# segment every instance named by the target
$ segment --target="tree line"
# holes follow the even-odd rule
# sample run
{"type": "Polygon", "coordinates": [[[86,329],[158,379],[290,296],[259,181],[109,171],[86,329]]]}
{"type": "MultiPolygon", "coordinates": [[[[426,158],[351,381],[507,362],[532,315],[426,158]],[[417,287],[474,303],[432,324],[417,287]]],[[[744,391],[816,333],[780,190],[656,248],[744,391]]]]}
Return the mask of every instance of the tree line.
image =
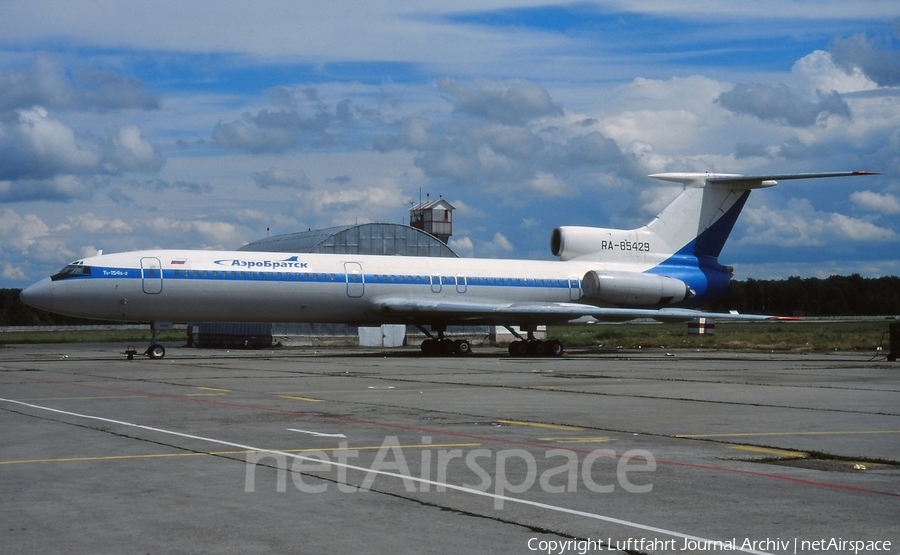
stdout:
{"type": "Polygon", "coordinates": [[[761,280],[731,281],[729,296],[712,304],[711,309],[718,311],[736,310],[740,312],[789,316],[867,316],[900,314],[900,277],[863,278],[858,274],[847,276],[834,275],[824,279],[792,277],[785,280],[761,280]]]}
{"type": "MultiPolygon", "coordinates": [[[[847,276],[832,276],[824,279],[791,277],[786,280],[761,280],[731,281],[729,296],[711,304],[710,309],[716,311],[736,310],[742,313],[749,313],[794,316],[864,316],[900,314],[900,277],[864,278],[857,274],[847,276]]],[[[52,314],[27,306],[19,300],[20,289],[0,289],[0,326],[76,325],[81,324],[97,324],[97,320],[89,320],[52,314]]]]}

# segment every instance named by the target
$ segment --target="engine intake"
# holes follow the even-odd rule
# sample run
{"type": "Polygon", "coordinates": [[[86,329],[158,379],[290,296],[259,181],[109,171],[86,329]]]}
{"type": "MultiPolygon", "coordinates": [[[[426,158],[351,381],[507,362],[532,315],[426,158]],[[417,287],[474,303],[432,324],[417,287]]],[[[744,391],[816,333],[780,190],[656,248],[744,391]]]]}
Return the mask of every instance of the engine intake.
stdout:
{"type": "Polygon", "coordinates": [[[593,254],[600,250],[601,241],[611,239],[611,230],[599,228],[572,226],[563,226],[554,229],[551,236],[551,251],[554,256],[558,256],[563,260],[568,260],[588,254],[593,254]]]}
{"type": "Polygon", "coordinates": [[[582,281],[583,296],[589,299],[595,299],[618,306],[642,306],[677,303],[691,297],[693,293],[685,282],[674,278],[663,276],[633,272],[623,272],[609,271],[599,272],[592,270],[586,273],[582,281]]]}

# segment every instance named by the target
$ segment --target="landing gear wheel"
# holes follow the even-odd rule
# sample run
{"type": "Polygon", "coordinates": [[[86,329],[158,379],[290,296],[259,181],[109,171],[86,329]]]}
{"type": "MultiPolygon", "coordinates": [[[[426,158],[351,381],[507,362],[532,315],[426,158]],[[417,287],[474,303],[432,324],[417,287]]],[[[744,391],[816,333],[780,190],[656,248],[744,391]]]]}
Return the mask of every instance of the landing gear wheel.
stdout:
{"type": "Polygon", "coordinates": [[[421,349],[422,353],[428,356],[436,355],[438,352],[438,342],[434,339],[428,338],[423,341],[421,345],[421,349]]]}
{"type": "Polygon", "coordinates": [[[454,352],[454,342],[450,340],[444,339],[438,339],[438,350],[440,354],[445,355],[452,355],[454,352]]]}
{"type": "Polygon", "coordinates": [[[535,340],[527,342],[529,356],[538,357],[542,357],[546,355],[546,345],[543,341],[535,340]]]}
{"type": "Polygon", "coordinates": [[[510,356],[517,357],[524,357],[528,356],[529,350],[527,342],[519,340],[517,340],[510,343],[508,348],[510,356]]]}
{"type": "Polygon", "coordinates": [[[563,356],[564,348],[561,342],[557,340],[551,340],[546,343],[546,354],[549,356],[556,357],[563,356]]]}
{"type": "Polygon", "coordinates": [[[146,352],[147,356],[151,359],[160,359],[164,357],[166,352],[165,348],[161,345],[157,344],[154,344],[149,346],[146,352]]]}
{"type": "Polygon", "coordinates": [[[465,356],[471,354],[471,347],[470,343],[466,340],[455,340],[454,343],[454,353],[461,356],[465,356]]]}

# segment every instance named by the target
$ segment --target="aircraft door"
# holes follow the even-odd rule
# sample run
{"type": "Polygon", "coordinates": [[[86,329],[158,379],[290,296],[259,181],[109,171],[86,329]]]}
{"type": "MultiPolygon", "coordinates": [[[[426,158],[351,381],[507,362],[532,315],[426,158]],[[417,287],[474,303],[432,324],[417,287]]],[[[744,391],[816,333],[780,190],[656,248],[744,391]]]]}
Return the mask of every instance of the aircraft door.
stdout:
{"type": "Polygon", "coordinates": [[[582,295],[580,285],[580,279],[576,276],[570,276],[568,280],[569,292],[569,296],[570,300],[575,301],[579,300],[582,295]]]}
{"type": "Polygon", "coordinates": [[[467,281],[465,276],[461,274],[457,274],[456,279],[456,289],[458,293],[462,294],[466,293],[467,289],[467,281]]]}
{"type": "Polygon", "coordinates": [[[154,257],[145,257],[141,259],[142,290],[146,294],[158,294],[162,292],[163,286],[163,280],[161,264],[159,259],[154,257]]]}
{"type": "Polygon", "coordinates": [[[431,277],[431,289],[433,293],[441,293],[442,289],[442,283],[440,274],[433,274],[431,277]]]}
{"type": "Polygon", "coordinates": [[[364,293],[365,284],[363,271],[360,263],[352,262],[345,262],[344,264],[348,297],[355,298],[363,297],[364,293]]]}

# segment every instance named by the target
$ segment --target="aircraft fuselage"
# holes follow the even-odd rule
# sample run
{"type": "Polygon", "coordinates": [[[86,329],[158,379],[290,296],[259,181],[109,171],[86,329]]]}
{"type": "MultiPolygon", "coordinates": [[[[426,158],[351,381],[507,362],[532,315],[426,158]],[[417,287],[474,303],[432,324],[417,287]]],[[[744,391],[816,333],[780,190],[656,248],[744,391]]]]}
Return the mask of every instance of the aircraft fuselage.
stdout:
{"type": "MultiPolygon", "coordinates": [[[[85,259],[27,289],[22,295],[25,302],[53,312],[91,318],[127,321],[244,321],[373,324],[410,322],[410,314],[392,316],[377,301],[387,298],[423,303],[422,323],[491,320],[477,316],[427,315],[427,303],[584,303],[581,287],[584,273],[597,269],[631,272],[642,270],[626,264],[601,265],[594,261],[544,261],[355,255],[266,253],[235,251],[156,250],[104,255],[85,259]]],[[[695,294],[690,300],[692,305],[708,301],[708,275],[693,267],[671,267],[672,273],[690,285],[695,294]]]]}

